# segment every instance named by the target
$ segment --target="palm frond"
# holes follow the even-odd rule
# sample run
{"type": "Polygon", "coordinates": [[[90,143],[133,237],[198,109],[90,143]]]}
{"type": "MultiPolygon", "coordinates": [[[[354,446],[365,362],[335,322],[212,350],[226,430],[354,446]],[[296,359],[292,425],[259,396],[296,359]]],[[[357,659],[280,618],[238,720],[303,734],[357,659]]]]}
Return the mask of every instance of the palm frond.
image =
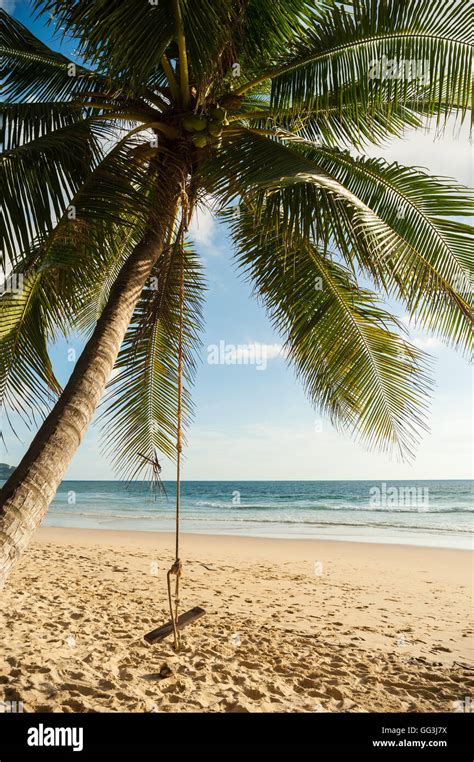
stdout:
{"type": "Polygon", "coordinates": [[[69,126],[83,119],[83,109],[80,105],[69,102],[53,101],[48,102],[38,101],[37,102],[1,103],[3,118],[3,132],[2,151],[8,151],[34,141],[48,134],[69,126]]]}
{"type": "MultiPolygon", "coordinates": [[[[46,289],[38,289],[37,276],[28,277],[23,275],[17,279],[18,289],[3,293],[0,302],[0,408],[3,425],[10,422],[8,410],[14,410],[27,424],[34,422],[35,413],[42,416],[54,397],[60,392],[60,386],[54,374],[49,355],[48,341],[51,337],[51,313],[55,312],[54,293],[46,289]]],[[[0,436],[5,435],[3,426],[0,436]]]]}
{"type": "Polygon", "coordinates": [[[412,0],[356,0],[346,6],[333,4],[317,25],[309,26],[282,60],[255,79],[249,81],[236,91],[239,95],[268,78],[272,80],[271,102],[275,111],[291,109],[296,113],[302,110],[317,111],[323,99],[335,98],[358,109],[370,108],[374,103],[391,101],[395,105],[418,99],[423,110],[427,108],[445,117],[455,107],[465,113],[470,103],[470,86],[472,26],[468,4],[456,1],[434,0],[429,3],[412,0]]]}
{"type": "Polygon", "coordinates": [[[104,85],[106,79],[98,73],[73,62],[65,56],[52,50],[38,39],[21,23],[7,14],[4,10],[0,8],[0,17],[2,25],[2,37],[0,50],[4,63],[4,70],[2,74],[2,94],[5,99],[11,101],[64,101],[85,92],[99,91],[104,85]]]}
{"type": "MultiPolygon", "coordinates": [[[[98,318],[100,310],[95,298],[114,265],[123,264],[123,254],[129,253],[141,236],[146,224],[153,224],[160,209],[160,185],[156,186],[156,171],[150,171],[148,159],[146,166],[135,152],[136,141],[128,135],[113,148],[83,183],[73,198],[74,218],[70,218],[67,209],[60,217],[52,232],[32,242],[22,251],[15,249],[13,273],[23,277],[26,290],[20,296],[5,294],[0,300],[0,333],[2,344],[0,363],[0,404],[6,409],[17,397],[19,378],[23,379],[23,409],[35,409],[35,399],[41,400],[43,413],[47,405],[41,386],[45,384],[57,392],[59,388],[53,377],[46,345],[60,334],[65,335],[73,329],[83,329],[87,309],[93,306],[98,318]],[[120,240],[130,244],[120,258],[120,240]]],[[[52,401],[49,392],[46,399],[52,401]]]]}
{"type": "Polygon", "coordinates": [[[132,479],[147,466],[142,456],[153,460],[156,449],[171,458],[175,457],[177,430],[178,371],[178,351],[180,300],[181,264],[184,257],[184,327],[183,334],[184,356],[184,393],[183,398],[184,426],[188,424],[192,415],[190,389],[194,376],[197,350],[199,346],[202,326],[202,301],[205,290],[200,261],[189,246],[183,247],[176,241],[161,257],[150,279],[149,287],[143,291],[115,366],[115,375],[110,383],[101,418],[104,425],[104,448],[111,455],[115,468],[132,479]]]}
{"type": "Polygon", "coordinates": [[[120,223],[115,225],[105,223],[103,231],[98,230],[98,246],[103,249],[103,256],[96,262],[94,272],[95,278],[87,282],[75,320],[78,330],[87,335],[91,334],[102,312],[106,305],[113,285],[122,267],[143,236],[145,228],[144,224],[129,224],[125,231],[120,223]]]}
{"type": "MultiPolygon", "coordinates": [[[[136,0],[99,0],[93,3],[85,3],[79,0],[66,4],[58,0],[35,0],[34,6],[38,12],[53,14],[53,24],[58,28],[64,25],[79,42],[79,50],[86,60],[122,83],[123,92],[143,94],[149,86],[167,84],[161,61],[164,53],[174,62],[179,58],[175,40],[176,28],[174,0],[162,0],[158,3],[144,3],[138,7],[136,0]]],[[[183,21],[190,72],[193,84],[199,84],[204,81],[215,66],[216,58],[229,39],[230,22],[233,17],[233,0],[222,0],[218,3],[207,0],[179,0],[183,21]]]]}
{"type": "MultiPolygon", "coordinates": [[[[271,202],[277,211],[284,207],[287,220],[296,218],[307,219],[311,208],[326,212],[328,225],[332,219],[332,235],[349,263],[354,262],[388,294],[401,299],[415,322],[450,345],[470,353],[472,349],[472,300],[474,269],[472,254],[472,227],[453,218],[474,213],[473,192],[450,179],[433,177],[419,168],[405,167],[378,159],[353,158],[349,153],[323,147],[298,144],[294,149],[313,161],[316,180],[313,189],[306,187],[313,184],[310,174],[283,181],[286,189],[276,190],[271,202]],[[322,172],[338,182],[364,205],[350,211],[346,198],[323,200],[317,177],[322,172]],[[342,205],[347,209],[338,211],[342,205]]],[[[318,237],[316,212],[312,232],[318,237]]],[[[328,228],[323,220],[322,231],[328,228]]],[[[319,239],[325,239],[325,231],[319,239]]]]}
{"type": "Polygon", "coordinates": [[[146,92],[146,82],[151,73],[159,67],[161,57],[172,38],[174,30],[169,0],[155,4],[145,2],[139,5],[133,0],[101,0],[91,3],[76,0],[66,3],[56,0],[35,0],[32,7],[40,14],[49,14],[51,24],[58,32],[62,27],[76,40],[79,53],[93,68],[97,68],[105,75],[120,83],[120,92],[137,94],[146,92]]]}
{"type": "MultiPolygon", "coordinates": [[[[241,74],[240,81],[244,82],[256,72],[281,56],[291,43],[316,16],[315,3],[310,7],[306,0],[274,0],[265,4],[258,0],[248,0],[244,3],[236,0],[232,3],[236,13],[231,26],[231,38],[224,54],[228,66],[233,63],[239,63],[241,74]]],[[[327,3],[317,2],[320,11],[327,3]]],[[[239,82],[239,78],[233,77],[234,84],[239,82]]]]}
{"type": "Polygon", "coordinates": [[[296,113],[291,108],[286,111],[273,111],[270,102],[259,101],[252,109],[249,104],[248,118],[244,113],[238,116],[240,121],[250,127],[260,129],[274,129],[276,133],[280,130],[292,133],[296,137],[330,146],[363,148],[371,144],[380,144],[392,137],[402,137],[408,129],[423,127],[423,120],[433,115],[433,111],[417,102],[408,101],[404,104],[394,104],[389,101],[377,103],[370,108],[364,108],[360,101],[356,106],[350,102],[339,102],[334,98],[330,98],[316,110],[302,111],[296,113]]]}
{"type": "Polygon", "coordinates": [[[107,248],[108,230],[98,225],[92,229],[77,222],[62,220],[51,236],[31,245],[29,249],[17,257],[17,262],[8,281],[9,287],[0,300],[0,408],[8,421],[11,408],[29,425],[35,412],[43,416],[61,389],[53,371],[50,356],[50,348],[59,335],[66,336],[76,327],[85,294],[98,279],[107,248]],[[17,286],[15,290],[9,284],[17,286]]]}
{"type": "Polygon", "coordinates": [[[5,193],[5,210],[2,238],[7,252],[13,258],[18,247],[26,249],[31,241],[52,231],[56,221],[62,214],[87,177],[102,158],[103,139],[107,134],[107,126],[101,123],[94,124],[88,120],[76,120],[53,131],[11,148],[3,153],[0,160],[0,174],[5,193]]]}
{"type": "Polygon", "coordinates": [[[347,152],[293,140],[289,145],[237,128],[218,158],[210,161],[203,171],[209,191],[220,196],[224,204],[238,197],[265,205],[265,213],[278,229],[282,218],[289,237],[293,231],[325,248],[336,247],[355,274],[359,268],[384,292],[402,298],[415,321],[453,346],[470,351],[472,339],[472,315],[469,303],[472,290],[471,230],[466,224],[449,218],[472,213],[472,195],[469,190],[450,180],[435,178],[416,168],[408,168],[374,159],[354,158],[347,152]],[[232,177],[230,184],[222,173],[223,165],[232,177]]]}
{"type": "Polygon", "coordinates": [[[401,457],[411,455],[425,424],[427,396],[430,387],[425,356],[400,336],[401,328],[396,319],[382,308],[375,294],[358,286],[351,273],[314,244],[294,232],[289,241],[283,220],[278,231],[273,224],[267,228],[265,215],[252,204],[240,204],[238,215],[229,216],[238,261],[265,305],[274,325],[286,340],[286,353],[302,381],[312,402],[328,415],[335,426],[349,431],[370,447],[397,453],[401,457]]]}

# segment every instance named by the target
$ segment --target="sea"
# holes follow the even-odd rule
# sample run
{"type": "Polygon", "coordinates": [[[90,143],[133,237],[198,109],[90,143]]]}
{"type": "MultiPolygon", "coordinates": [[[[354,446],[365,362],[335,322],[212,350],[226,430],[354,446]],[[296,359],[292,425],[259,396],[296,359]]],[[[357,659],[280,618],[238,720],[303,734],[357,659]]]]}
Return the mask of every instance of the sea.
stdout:
{"type": "MultiPolygon", "coordinates": [[[[183,532],[272,538],[317,539],[384,543],[469,549],[473,547],[473,482],[469,480],[409,481],[184,481],[181,487],[181,528],[183,532]]],[[[163,490],[156,492],[148,482],[92,481],[63,481],[43,522],[43,526],[170,532],[174,531],[175,485],[171,482],[163,482],[163,490]]]]}

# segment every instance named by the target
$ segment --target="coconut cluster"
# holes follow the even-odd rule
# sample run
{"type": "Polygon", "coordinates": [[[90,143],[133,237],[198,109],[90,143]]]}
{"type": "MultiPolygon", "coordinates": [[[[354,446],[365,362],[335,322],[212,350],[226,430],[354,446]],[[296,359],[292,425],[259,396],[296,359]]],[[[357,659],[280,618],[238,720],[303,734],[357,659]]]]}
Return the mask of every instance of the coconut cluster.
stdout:
{"type": "Polygon", "coordinates": [[[184,129],[191,134],[191,138],[194,144],[198,148],[203,148],[212,143],[220,139],[224,128],[228,123],[226,110],[221,107],[216,107],[210,110],[209,115],[203,114],[194,114],[184,117],[183,122],[184,129]]]}

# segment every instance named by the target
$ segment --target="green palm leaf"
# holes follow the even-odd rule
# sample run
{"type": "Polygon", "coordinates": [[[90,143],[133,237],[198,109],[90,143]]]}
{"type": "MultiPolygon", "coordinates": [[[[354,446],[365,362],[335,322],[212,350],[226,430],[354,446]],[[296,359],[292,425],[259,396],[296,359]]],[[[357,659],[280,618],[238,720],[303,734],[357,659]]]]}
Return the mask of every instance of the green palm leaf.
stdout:
{"type": "Polygon", "coordinates": [[[393,450],[401,457],[411,454],[423,429],[429,383],[426,371],[426,360],[424,355],[400,336],[401,328],[396,319],[382,308],[375,294],[358,286],[350,272],[305,238],[294,233],[289,242],[283,219],[280,231],[275,232],[275,225],[266,228],[264,210],[254,211],[247,205],[241,205],[239,215],[231,223],[237,259],[263,301],[275,326],[286,339],[286,351],[289,361],[294,364],[312,402],[327,414],[334,425],[350,431],[369,446],[384,450],[393,450]]]}
{"type": "Polygon", "coordinates": [[[83,108],[79,105],[68,102],[54,101],[49,102],[37,101],[39,102],[2,103],[3,123],[3,143],[2,150],[7,151],[37,140],[41,137],[71,125],[83,119],[83,108]]]}
{"type": "MultiPolygon", "coordinates": [[[[151,229],[161,225],[169,171],[185,165],[179,201],[185,206],[209,191],[223,204],[238,200],[242,217],[232,222],[239,260],[287,341],[287,352],[311,397],[339,426],[348,428],[370,445],[403,453],[412,452],[423,424],[427,383],[425,358],[400,336],[400,325],[358,281],[369,278],[381,295],[399,297],[419,323],[459,348],[468,348],[472,338],[470,228],[458,219],[473,211],[471,195],[450,180],[435,178],[418,169],[354,156],[340,149],[381,141],[432,116],[443,122],[454,110],[463,116],[469,104],[470,52],[467,5],[451,0],[355,0],[351,2],[288,0],[166,0],[138,5],[136,0],[70,0],[34,0],[36,11],[52,13],[52,23],[77,39],[80,53],[90,68],[74,64],[36,39],[25,27],[1,11],[6,96],[2,174],[6,195],[3,235],[7,255],[27,284],[21,294],[4,294],[0,300],[0,405],[15,406],[24,417],[43,412],[58,389],[47,347],[56,335],[79,329],[92,335],[123,265],[151,229]],[[382,58],[428,61],[429,77],[423,81],[416,76],[372,78],[374,62],[382,58]],[[192,110],[211,116],[217,103],[227,115],[202,143],[185,126],[192,110]]],[[[118,468],[130,475],[139,474],[142,454],[154,458],[154,448],[173,456],[176,438],[179,263],[185,259],[186,412],[191,416],[190,390],[201,323],[202,276],[199,262],[190,248],[169,247],[156,265],[157,290],[145,287],[122,348],[104,412],[106,446],[118,468]]]]}
{"type": "Polygon", "coordinates": [[[355,0],[346,7],[334,4],[315,26],[309,26],[281,61],[256,78],[243,85],[237,92],[241,94],[268,78],[272,79],[271,99],[274,110],[288,109],[317,111],[321,100],[335,96],[342,103],[350,103],[359,110],[389,100],[395,105],[414,99],[414,89],[422,107],[433,109],[442,101],[449,112],[450,105],[465,112],[470,103],[471,42],[472,38],[469,5],[455,0],[436,0],[426,3],[415,0],[355,0]],[[415,62],[414,72],[408,63],[415,62]],[[424,71],[416,69],[418,62],[424,71]]]}
{"type": "Polygon", "coordinates": [[[428,118],[442,109],[449,110],[445,104],[438,104],[437,110],[413,101],[408,101],[404,104],[394,104],[389,100],[375,104],[370,108],[363,108],[361,101],[356,105],[350,102],[341,102],[338,98],[332,97],[323,101],[314,109],[300,111],[296,114],[290,107],[286,112],[272,109],[271,104],[261,100],[251,108],[249,103],[249,118],[241,120],[252,128],[263,129],[273,128],[276,132],[281,129],[306,140],[332,146],[344,146],[361,148],[370,144],[379,144],[391,137],[402,137],[408,128],[422,127],[423,123],[422,115],[428,118]]]}
{"type": "Polygon", "coordinates": [[[181,262],[184,261],[184,312],[183,316],[184,378],[183,412],[185,426],[191,420],[192,410],[190,391],[195,369],[196,353],[199,346],[202,326],[202,302],[205,291],[200,261],[189,246],[182,247],[176,242],[158,262],[150,281],[150,286],[142,294],[116,364],[116,374],[110,383],[103,413],[105,450],[111,454],[116,469],[131,478],[147,467],[141,455],[154,459],[155,448],[173,459],[176,452],[178,389],[178,353],[180,302],[181,262]]]}
{"type": "Polygon", "coordinates": [[[2,27],[2,36],[0,50],[4,63],[2,93],[4,98],[13,101],[65,101],[81,93],[95,91],[104,86],[105,78],[99,74],[73,62],[63,55],[52,50],[38,39],[22,24],[0,9],[0,16],[2,27]]]}
{"type": "Polygon", "coordinates": [[[6,410],[18,396],[19,379],[23,378],[22,387],[23,409],[35,408],[35,400],[41,400],[42,412],[52,398],[51,394],[44,395],[44,384],[56,393],[60,388],[52,374],[50,361],[44,346],[59,334],[66,335],[73,329],[84,328],[88,311],[90,328],[92,310],[97,320],[101,310],[97,303],[97,294],[104,286],[105,274],[115,268],[117,273],[124,261],[123,242],[128,241],[127,253],[139,242],[146,224],[153,221],[159,209],[160,190],[153,186],[154,173],[145,171],[140,158],[135,152],[136,142],[126,135],[110,152],[87,178],[71,201],[76,214],[71,220],[67,210],[63,213],[52,232],[31,244],[21,252],[16,251],[13,272],[24,276],[25,293],[19,296],[6,294],[0,300],[0,405],[6,410]],[[29,336],[33,328],[33,341],[29,336]]]}
{"type": "MultiPolygon", "coordinates": [[[[177,58],[177,49],[174,40],[176,32],[176,0],[162,0],[155,4],[146,2],[138,8],[136,0],[99,0],[93,3],[75,2],[65,4],[56,0],[36,0],[34,6],[38,11],[53,13],[56,27],[65,26],[79,42],[79,48],[85,59],[105,72],[123,83],[124,92],[144,93],[147,83],[164,84],[165,80],[161,66],[162,57],[166,52],[171,59],[177,58]]],[[[215,66],[215,60],[228,41],[233,0],[222,0],[218,3],[207,0],[180,0],[181,9],[186,37],[189,66],[193,82],[203,82],[215,66]]]]}
{"type": "MultiPolygon", "coordinates": [[[[54,309],[51,299],[55,295],[46,289],[38,290],[36,277],[24,278],[18,292],[3,293],[0,303],[0,409],[9,423],[8,409],[13,409],[26,423],[33,423],[35,414],[43,415],[46,408],[60,391],[60,386],[55,377],[49,356],[48,341],[51,337],[51,326],[49,317],[54,309]]],[[[3,425],[0,437],[4,435],[3,425]]]]}
{"type": "Polygon", "coordinates": [[[22,143],[2,153],[0,164],[0,176],[5,192],[5,214],[2,238],[12,259],[17,246],[26,249],[29,242],[52,231],[56,222],[83,184],[86,178],[102,158],[102,141],[107,133],[104,124],[94,125],[86,119],[62,126],[29,142],[22,143]]]}
{"type": "Polygon", "coordinates": [[[224,162],[211,161],[203,170],[210,191],[220,195],[224,203],[239,196],[265,206],[268,226],[284,224],[290,238],[294,231],[323,247],[335,246],[355,273],[359,267],[387,294],[403,299],[413,317],[429,330],[456,346],[470,350],[472,338],[472,316],[469,304],[472,279],[471,230],[466,224],[447,218],[472,212],[472,193],[454,182],[431,177],[420,170],[392,165],[380,160],[355,159],[345,152],[295,141],[285,145],[249,131],[237,131],[223,149],[224,162]],[[232,183],[228,184],[219,166],[225,166],[232,176],[232,183]]]}

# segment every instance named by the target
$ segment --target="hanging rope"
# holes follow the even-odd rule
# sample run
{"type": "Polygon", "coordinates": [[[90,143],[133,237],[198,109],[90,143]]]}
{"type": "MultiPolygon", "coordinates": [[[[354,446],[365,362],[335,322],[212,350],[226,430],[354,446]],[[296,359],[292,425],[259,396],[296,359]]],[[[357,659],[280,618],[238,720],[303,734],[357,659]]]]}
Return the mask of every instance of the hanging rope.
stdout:
{"type": "Polygon", "coordinates": [[[187,227],[187,218],[188,210],[186,193],[183,189],[182,196],[182,216],[180,228],[178,234],[180,238],[180,280],[179,303],[178,370],[177,431],[176,449],[177,455],[176,488],[175,542],[175,559],[167,574],[168,598],[174,638],[174,649],[177,653],[180,649],[180,635],[178,627],[179,607],[179,588],[182,571],[182,563],[180,559],[180,518],[181,496],[180,492],[181,470],[182,436],[182,407],[183,385],[183,336],[184,314],[184,285],[185,279],[184,256],[184,234],[187,227]],[[174,606],[173,607],[171,578],[174,574],[175,578],[174,606]]]}

